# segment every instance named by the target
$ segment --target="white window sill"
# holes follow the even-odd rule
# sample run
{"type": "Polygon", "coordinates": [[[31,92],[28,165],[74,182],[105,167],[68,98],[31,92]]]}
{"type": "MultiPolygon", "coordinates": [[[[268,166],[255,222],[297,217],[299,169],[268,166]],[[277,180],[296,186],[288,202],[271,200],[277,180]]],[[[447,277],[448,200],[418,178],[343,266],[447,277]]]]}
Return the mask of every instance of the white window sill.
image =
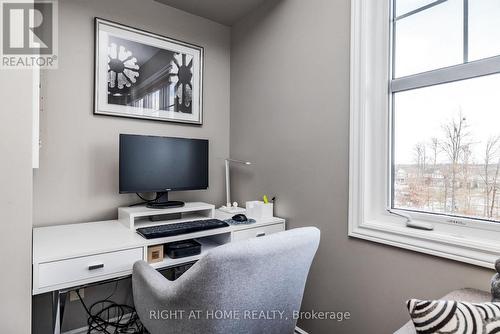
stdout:
{"type": "Polygon", "coordinates": [[[349,236],[359,238],[406,249],[459,261],[489,268],[494,268],[494,264],[500,253],[500,244],[498,236],[499,232],[490,232],[491,238],[483,238],[478,236],[472,237],[466,235],[469,229],[464,228],[463,234],[457,234],[457,228],[452,226],[453,232],[444,224],[436,224],[434,231],[427,231],[406,227],[403,222],[396,222],[389,218],[372,220],[349,229],[349,236]]]}

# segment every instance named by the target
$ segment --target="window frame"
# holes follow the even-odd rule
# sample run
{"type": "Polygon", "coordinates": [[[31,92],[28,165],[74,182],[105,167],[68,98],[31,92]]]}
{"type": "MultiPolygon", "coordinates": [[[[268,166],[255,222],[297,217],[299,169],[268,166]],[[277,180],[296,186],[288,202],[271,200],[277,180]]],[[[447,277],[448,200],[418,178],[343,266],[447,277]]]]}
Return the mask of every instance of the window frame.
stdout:
{"type": "MultiPolygon", "coordinates": [[[[424,231],[407,227],[404,219],[388,213],[387,209],[391,208],[392,184],[392,101],[394,92],[420,88],[492,74],[500,73],[500,56],[493,57],[436,70],[394,79],[392,75],[393,37],[392,6],[389,0],[351,0],[351,82],[349,188],[349,236],[373,241],[486,267],[493,268],[495,260],[500,256],[500,224],[459,217],[446,216],[427,213],[393,209],[393,211],[400,212],[411,216],[412,220],[432,222],[435,227],[433,231],[424,231]]],[[[468,59],[464,51],[464,60],[468,59]]]]}

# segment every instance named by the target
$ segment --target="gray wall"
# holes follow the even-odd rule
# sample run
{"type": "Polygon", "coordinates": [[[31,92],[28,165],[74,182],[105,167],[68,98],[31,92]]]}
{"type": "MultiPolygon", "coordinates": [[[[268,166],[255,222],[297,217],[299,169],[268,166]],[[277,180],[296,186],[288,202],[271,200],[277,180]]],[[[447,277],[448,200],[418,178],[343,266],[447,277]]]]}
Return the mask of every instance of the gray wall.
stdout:
{"type": "Polygon", "coordinates": [[[451,290],[466,286],[487,289],[492,272],[476,267],[347,237],[348,182],[349,70],[350,0],[284,0],[280,2],[272,1],[236,25],[232,31],[231,75],[231,156],[255,162],[251,169],[234,170],[233,193],[239,201],[261,198],[262,194],[277,195],[277,214],[288,219],[289,228],[314,225],[322,229],[322,242],[310,274],[303,305],[304,310],[317,310],[350,311],[353,319],[342,323],[322,320],[301,322],[302,327],[310,333],[391,333],[407,319],[403,302],[409,297],[436,298],[451,290]]]}
{"type": "Polygon", "coordinates": [[[0,268],[2,268],[0,278],[0,314],[1,332],[21,334],[30,333],[31,309],[31,275],[32,183],[32,121],[33,75],[31,70],[0,70],[0,99],[2,103],[0,109],[0,155],[2,159],[0,166],[0,201],[1,205],[0,234],[0,268]]]}
{"type": "MultiPolygon", "coordinates": [[[[61,0],[59,4],[59,69],[43,72],[42,91],[44,99],[44,110],[41,117],[41,135],[42,143],[40,169],[34,173],[34,225],[39,226],[111,219],[117,218],[117,207],[138,201],[135,195],[118,195],[118,134],[124,133],[201,138],[210,139],[210,189],[205,191],[174,193],[172,197],[187,200],[201,200],[222,205],[224,201],[224,171],[223,162],[229,153],[230,61],[230,28],[149,0],[61,0]],[[93,83],[94,32],[93,19],[97,16],[203,46],[205,51],[204,94],[204,122],[203,127],[93,115],[93,83]]],[[[33,333],[50,333],[50,296],[46,294],[34,298],[33,333]]],[[[68,303],[63,328],[67,330],[81,327],[86,324],[86,317],[83,309],[78,301],[68,303]]],[[[114,283],[101,287],[85,289],[85,300],[89,305],[114,291],[114,283]]],[[[121,281],[112,300],[121,303],[131,303],[130,281],[121,281]]]]}
{"type": "Polygon", "coordinates": [[[41,119],[41,137],[43,145],[41,152],[40,169],[35,173],[34,186],[34,222],[36,226],[110,219],[117,218],[117,207],[137,201],[136,195],[118,195],[118,133],[132,133],[152,135],[204,138],[210,140],[210,190],[180,193],[171,196],[187,200],[193,199],[222,204],[224,200],[223,161],[229,152],[229,112],[230,28],[149,0],[61,0],[59,4],[59,70],[46,71],[43,82],[44,110],[41,119]],[[94,33],[93,20],[95,16],[101,17],[199,45],[205,47],[204,100],[204,123],[202,127],[160,122],[93,115],[93,84],[94,33]]]}
{"type": "MultiPolygon", "coordinates": [[[[322,321],[300,322],[311,333],[327,333],[335,329],[337,333],[389,333],[407,319],[402,301],[413,296],[425,298],[437,297],[453,289],[465,286],[487,289],[491,271],[347,237],[349,77],[349,0],[283,0],[271,1],[235,26],[232,32],[231,67],[231,156],[256,162],[251,168],[233,168],[233,191],[238,201],[254,199],[266,194],[278,196],[277,214],[288,219],[289,228],[316,224],[322,231],[322,242],[310,275],[303,305],[304,310],[350,310],[354,319],[346,322],[322,321]]],[[[177,194],[177,198],[195,198],[217,203],[223,203],[223,159],[229,152],[229,28],[147,0],[61,0],[60,5],[60,69],[45,73],[45,110],[41,120],[43,146],[41,154],[41,169],[35,173],[35,225],[44,225],[116,218],[116,207],[134,201],[133,196],[117,195],[117,139],[120,132],[207,138],[211,140],[211,190],[204,192],[177,194]],[[205,46],[205,125],[198,127],[96,116],[92,116],[93,56],[93,32],[92,19],[96,15],[205,46]]],[[[64,328],[80,327],[84,320],[79,303],[71,302],[64,328]]],[[[46,295],[34,300],[42,323],[47,320],[48,299],[46,295]]],[[[106,294],[113,286],[86,291],[88,303],[106,294]]],[[[128,301],[129,282],[124,281],[118,291],[117,302],[128,301]]],[[[9,289],[9,293],[26,294],[29,289],[22,280],[15,283],[19,290],[9,289]]],[[[24,215],[31,214],[19,205],[12,208],[24,215]]],[[[35,332],[48,326],[35,320],[35,332]]],[[[20,127],[9,127],[16,130],[18,139],[20,127]]],[[[16,194],[22,193],[16,184],[16,194]]]]}

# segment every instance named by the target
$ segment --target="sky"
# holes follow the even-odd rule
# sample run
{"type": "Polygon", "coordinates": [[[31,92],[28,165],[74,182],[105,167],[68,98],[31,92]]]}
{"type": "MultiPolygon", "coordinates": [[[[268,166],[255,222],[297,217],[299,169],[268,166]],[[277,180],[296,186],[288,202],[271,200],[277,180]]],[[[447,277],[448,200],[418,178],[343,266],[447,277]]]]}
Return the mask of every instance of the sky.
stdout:
{"type": "MultiPolygon", "coordinates": [[[[473,159],[480,163],[484,158],[484,147],[489,136],[500,135],[500,74],[488,76],[404,92],[396,93],[394,106],[395,120],[395,164],[415,163],[414,146],[419,143],[429,143],[434,136],[440,140],[443,136],[442,125],[457,117],[461,111],[469,126],[470,138],[474,143],[472,147],[473,159]]],[[[444,3],[427,10],[398,21],[396,31],[396,64],[395,76],[399,77],[463,63],[463,0],[449,0],[444,3]]],[[[469,61],[500,55],[500,0],[469,0],[469,61]]],[[[397,16],[431,2],[431,0],[396,0],[397,16]]],[[[440,162],[445,162],[445,155],[441,154],[440,162]]]]}

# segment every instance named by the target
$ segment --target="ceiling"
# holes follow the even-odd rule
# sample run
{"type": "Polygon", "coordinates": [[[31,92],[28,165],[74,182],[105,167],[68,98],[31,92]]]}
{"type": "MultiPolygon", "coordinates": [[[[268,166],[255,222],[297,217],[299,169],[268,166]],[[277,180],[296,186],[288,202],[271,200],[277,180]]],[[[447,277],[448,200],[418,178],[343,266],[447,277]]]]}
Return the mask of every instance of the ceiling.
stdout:
{"type": "Polygon", "coordinates": [[[179,9],[226,25],[231,26],[266,0],[154,0],[156,1],[179,9]]]}

